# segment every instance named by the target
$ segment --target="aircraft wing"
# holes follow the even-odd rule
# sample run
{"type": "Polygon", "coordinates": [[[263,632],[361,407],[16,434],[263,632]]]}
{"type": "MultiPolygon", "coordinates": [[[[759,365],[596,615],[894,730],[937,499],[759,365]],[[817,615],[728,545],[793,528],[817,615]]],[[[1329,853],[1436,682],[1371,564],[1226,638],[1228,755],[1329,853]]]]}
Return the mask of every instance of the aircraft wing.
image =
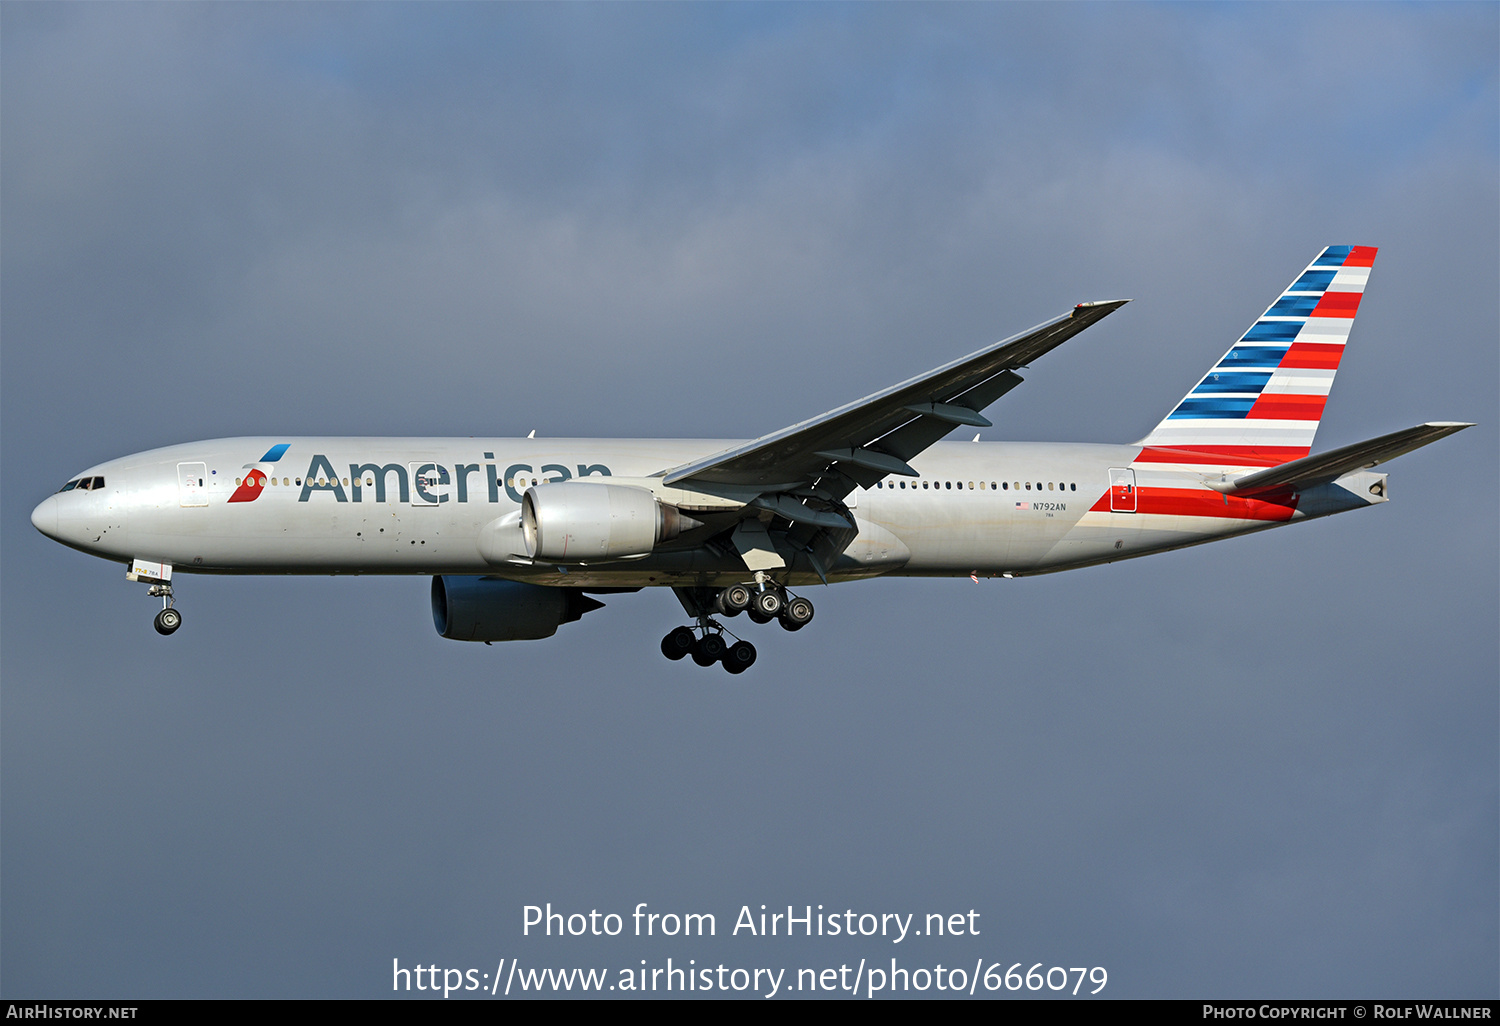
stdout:
{"type": "Polygon", "coordinates": [[[1228,490],[1236,494],[1280,487],[1290,487],[1300,490],[1333,481],[1345,474],[1370,467],[1416,449],[1473,425],[1468,423],[1446,422],[1432,422],[1339,448],[1319,455],[1306,457],[1235,479],[1228,490]]]}
{"type": "MultiPolygon", "coordinates": [[[[665,471],[665,484],[752,487],[764,495],[808,489],[820,481],[813,497],[838,500],[858,486],[868,487],[889,474],[917,476],[907,462],[958,426],[990,427],[992,423],[978,413],[1023,380],[1016,371],[1122,306],[1127,300],[1079,304],[1073,311],[948,364],[847,405],[709,457],[665,471]]],[[[801,516],[802,505],[789,497],[762,500],[790,519],[818,520],[801,516]]]]}

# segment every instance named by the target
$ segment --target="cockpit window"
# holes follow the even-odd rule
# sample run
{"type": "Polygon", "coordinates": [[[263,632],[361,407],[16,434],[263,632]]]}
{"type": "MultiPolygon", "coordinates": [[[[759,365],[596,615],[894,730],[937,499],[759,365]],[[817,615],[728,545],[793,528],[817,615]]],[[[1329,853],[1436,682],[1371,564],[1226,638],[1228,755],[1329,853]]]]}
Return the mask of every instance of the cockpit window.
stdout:
{"type": "Polygon", "coordinates": [[[77,479],[66,483],[59,491],[59,493],[69,491],[76,488],[80,482],[77,479]]]}
{"type": "Polygon", "coordinates": [[[93,490],[99,490],[105,488],[105,478],[102,476],[95,476],[92,485],[93,490]]]}

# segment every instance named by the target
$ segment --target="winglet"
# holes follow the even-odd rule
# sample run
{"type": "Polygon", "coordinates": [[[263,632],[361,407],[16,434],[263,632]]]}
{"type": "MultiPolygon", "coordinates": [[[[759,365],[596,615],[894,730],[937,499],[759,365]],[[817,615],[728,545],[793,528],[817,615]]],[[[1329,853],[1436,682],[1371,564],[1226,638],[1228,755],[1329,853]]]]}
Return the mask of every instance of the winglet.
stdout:
{"type": "Polygon", "coordinates": [[[1111,312],[1129,302],[1134,301],[1131,299],[1123,299],[1119,300],[1099,301],[1091,301],[1076,304],[1072,316],[1077,317],[1083,315],[1079,312],[1101,307],[1108,307],[1111,312]]]}

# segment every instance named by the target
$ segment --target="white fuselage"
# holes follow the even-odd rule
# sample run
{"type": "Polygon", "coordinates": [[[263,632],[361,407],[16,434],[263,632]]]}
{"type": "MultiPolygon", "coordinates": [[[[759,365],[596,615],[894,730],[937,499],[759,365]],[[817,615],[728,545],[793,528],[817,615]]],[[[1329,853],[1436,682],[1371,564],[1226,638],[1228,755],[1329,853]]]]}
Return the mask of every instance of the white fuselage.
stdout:
{"type": "MultiPolygon", "coordinates": [[[[44,533],[80,550],[121,562],[144,559],[171,564],[178,572],[272,573],[491,574],[543,584],[585,586],[722,585],[746,578],[745,565],[734,552],[668,544],[644,557],[575,567],[486,560],[477,543],[483,528],[517,512],[524,489],[567,480],[644,479],[737,444],[718,440],[539,439],[309,437],[224,439],[166,447],[99,464],[83,473],[103,485],[54,494],[35,509],[32,522],[44,533]],[[255,461],[283,446],[274,462],[255,461]]],[[[1219,469],[1172,470],[1134,465],[1140,446],[1051,443],[942,442],[911,461],[920,478],[892,477],[846,498],[860,532],[828,572],[830,581],[888,574],[947,576],[1040,573],[1137,556],[1384,501],[1384,488],[1369,489],[1384,476],[1362,472],[1276,502],[1225,496],[1207,486],[1219,469]]],[[[794,563],[782,583],[805,584],[817,579],[794,563]]]]}

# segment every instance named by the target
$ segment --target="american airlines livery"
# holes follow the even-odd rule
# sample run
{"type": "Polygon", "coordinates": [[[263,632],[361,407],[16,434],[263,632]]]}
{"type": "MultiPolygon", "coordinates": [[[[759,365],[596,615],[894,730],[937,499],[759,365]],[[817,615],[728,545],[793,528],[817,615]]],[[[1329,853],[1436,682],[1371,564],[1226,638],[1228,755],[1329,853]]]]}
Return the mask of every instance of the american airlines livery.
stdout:
{"type": "Polygon", "coordinates": [[[176,574],[429,574],[436,631],[447,639],[488,642],[545,638],[603,604],[592,596],[671,586],[692,621],[661,640],[663,654],[742,673],[757,653],[722,623],[740,614],[796,632],[815,612],[801,588],[883,576],[1016,577],[1098,565],[1386,502],[1387,476],[1369,468],[1471,425],[1432,422],[1313,456],[1311,446],[1376,254],[1374,247],[1326,248],[1146,437],[1131,445],[939,441],[957,428],[992,426],[980,412],[1023,381],[1017,372],[1124,304],[1097,301],[918,377],[752,441],[494,438],[244,437],[176,445],[101,463],[75,476],[31,513],[36,529],[67,546],[121,563],[163,603],[154,625],[165,636],[181,626],[172,581],[176,574]]]}

